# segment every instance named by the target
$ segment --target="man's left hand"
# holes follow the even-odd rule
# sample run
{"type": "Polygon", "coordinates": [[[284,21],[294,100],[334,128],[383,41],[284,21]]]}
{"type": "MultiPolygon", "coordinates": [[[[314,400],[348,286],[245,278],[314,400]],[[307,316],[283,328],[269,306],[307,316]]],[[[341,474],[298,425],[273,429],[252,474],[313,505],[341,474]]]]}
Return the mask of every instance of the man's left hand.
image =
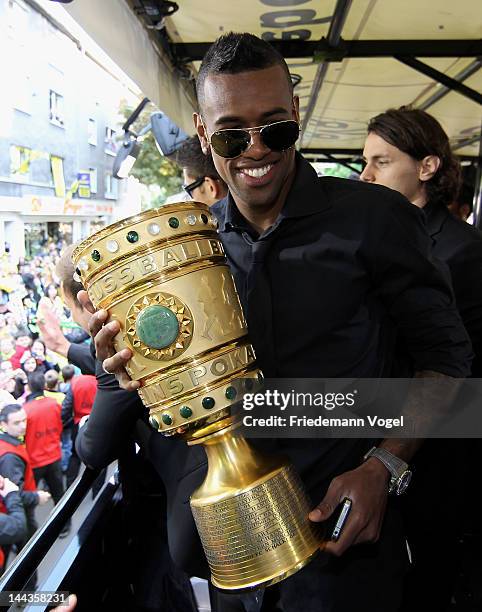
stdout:
{"type": "Polygon", "coordinates": [[[370,458],[356,469],[342,474],[333,479],[323,500],[310,512],[309,517],[313,522],[319,522],[326,521],[337,509],[345,497],[352,500],[351,512],[337,542],[331,541],[322,544],[322,550],[340,557],[351,545],[367,542],[376,542],[379,538],[387,502],[390,473],[377,458],[370,458]]]}

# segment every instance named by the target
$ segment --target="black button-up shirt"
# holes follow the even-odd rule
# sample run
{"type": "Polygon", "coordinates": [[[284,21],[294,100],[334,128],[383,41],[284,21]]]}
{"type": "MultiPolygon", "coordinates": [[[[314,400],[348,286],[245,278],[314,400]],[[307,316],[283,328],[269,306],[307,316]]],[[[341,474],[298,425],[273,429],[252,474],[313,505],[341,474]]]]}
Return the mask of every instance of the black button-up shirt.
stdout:
{"type": "Polygon", "coordinates": [[[248,328],[260,365],[267,377],[361,377],[400,376],[421,370],[432,370],[456,377],[465,377],[470,373],[471,346],[455,305],[445,272],[430,256],[432,243],[425,229],[423,213],[395,191],[365,183],[329,177],[319,178],[309,163],[298,154],[296,176],[284,207],[275,224],[259,236],[241,215],[230,195],[216,204],[211,209],[218,219],[220,233],[248,323],[248,328]],[[395,340],[397,333],[402,351],[395,356],[395,340]],[[402,353],[410,358],[401,360],[402,353]]]}
{"type": "MultiPolygon", "coordinates": [[[[211,207],[220,224],[220,233],[242,303],[259,364],[268,377],[371,377],[402,374],[394,357],[397,332],[414,369],[429,369],[455,376],[468,375],[471,348],[444,275],[430,258],[431,241],[424,228],[423,213],[393,190],[342,179],[317,177],[311,166],[299,155],[296,178],[277,223],[258,237],[229,197],[211,207]]],[[[193,490],[205,479],[206,460],[201,446],[188,447],[183,440],[166,440],[139,419],[144,411],[137,396],[119,389],[112,376],[102,376],[91,417],[77,438],[77,453],[89,465],[101,467],[124,447],[126,437],[137,421],[138,441],[167,488],[169,545],[174,561],[194,575],[207,576],[207,569],[188,502],[193,490]]],[[[296,468],[315,504],[320,502],[333,476],[358,466],[372,442],[365,439],[260,439],[252,441],[266,451],[287,455],[296,468]]]]}

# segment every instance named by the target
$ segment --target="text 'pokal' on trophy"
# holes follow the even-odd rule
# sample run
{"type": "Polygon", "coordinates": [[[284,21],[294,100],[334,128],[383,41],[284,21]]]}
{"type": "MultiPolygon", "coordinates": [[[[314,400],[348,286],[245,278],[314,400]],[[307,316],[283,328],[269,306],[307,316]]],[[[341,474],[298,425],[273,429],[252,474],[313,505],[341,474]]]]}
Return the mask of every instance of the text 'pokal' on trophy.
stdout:
{"type": "Polygon", "coordinates": [[[308,520],[310,505],[298,475],[284,458],[264,455],[253,449],[244,438],[234,433],[237,424],[230,410],[245,392],[257,388],[263,376],[257,367],[240,303],[216,228],[218,223],[205,204],[183,202],[144,212],[104,228],[79,244],[73,254],[74,266],[95,307],[109,310],[110,320],[118,320],[122,328],[115,340],[116,351],[128,347],[134,354],[127,367],[130,377],[141,382],[139,394],[145,406],[149,408],[151,426],[166,436],[181,435],[189,445],[203,444],[208,457],[208,471],[205,481],[191,496],[191,508],[211,571],[213,584],[221,589],[236,590],[269,585],[284,579],[306,565],[319,550],[322,530],[308,520]]]}

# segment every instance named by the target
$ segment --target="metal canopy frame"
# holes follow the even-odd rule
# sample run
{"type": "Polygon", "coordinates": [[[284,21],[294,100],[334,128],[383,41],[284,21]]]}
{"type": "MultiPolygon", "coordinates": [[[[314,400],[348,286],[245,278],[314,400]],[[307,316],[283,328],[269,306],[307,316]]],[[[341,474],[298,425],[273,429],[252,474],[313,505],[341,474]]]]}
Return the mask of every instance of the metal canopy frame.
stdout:
{"type": "MultiPolygon", "coordinates": [[[[311,60],[319,65],[305,106],[302,129],[302,137],[306,132],[330,64],[350,59],[390,58],[398,61],[423,74],[443,86],[418,105],[416,99],[412,106],[425,110],[453,91],[459,93],[477,104],[482,104],[482,94],[462,83],[482,68],[482,39],[392,39],[346,40],[341,37],[353,0],[336,0],[335,7],[330,18],[327,36],[317,40],[304,40],[289,38],[269,41],[286,59],[298,59],[311,60]],[[423,62],[419,58],[469,58],[474,60],[454,77],[450,77],[423,62]]],[[[173,68],[178,77],[191,81],[193,73],[191,64],[202,60],[212,42],[174,42],[169,35],[169,28],[165,27],[165,19],[182,10],[182,4],[166,0],[124,0],[143,22],[161,54],[173,68]]],[[[326,150],[302,148],[305,153],[338,154],[338,149],[326,150]]],[[[340,150],[344,155],[358,155],[360,151],[354,148],[340,150]]],[[[285,4],[280,0],[265,3],[274,6],[285,4]]],[[[191,82],[187,88],[194,94],[194,89],[191,82]]],[[[467,158],[480,160],[480,155],[467,158]]],[[[473,135],[474,140],[481,137],[478,133],[473,135]]],[[[455,148],[460,149],[462,145],[459,141],[455,148]]],[[[474,141],[472,137],[463,144],[474,141]]]]}
{"type": "Polygon", "coordinates": [[[307,148],[301,147],[299,151],[303,154],[318,154],[322,155],[329,154],[334,155],[357,156],[361,157],[362,153],[362,149],[340,148],[307,148]]]}
{"type": "MultiPolygon", "coordinates": [[[[341,61],[347,58],[372,58],[393,57],[397,55],[411,57],[450,57],[455,58],[468,57],[472,58],[482,56],[482,39],[426,40],[345,40],[341,37],[336,48],[329,44],[328,39],[323,38],[319,41],[274,40],[269,42],[285,57],[292,59],[313,58],[317,61],[341,61]]],[[[171,49],[176,57],[185,62],[201,61],[213,42],[183,42],[181,43],[170,43],[171,49]]]]}
{"type": "MultiPolygon", "coordinates": [[[[342,61],[349,58],[393,58],[427,76],[444,87],[424,102],[416,107],[425,110],[437,102],[451,91],[455,91],[478,104],[482,104],[482,94],[462,83],[482,67],[482,39],[430,40],[345,40],[340,36],[351,5],[352,0],[337,0],[327,37],[317,41],[274,40],[270,43],[287,59],[304,59],[311,58],[319,64],[311,90],[303,121],[301,133],[305,132],[315,108],[316,102],[328,69],[329,63],[342,61]],[[473,62],[453,78],[446,75],[416,58],[475,58],[473,62]]],[[[182,65],[202,59],[212,42],[194,42],[192,43],[170,43],[171,56],[182,65]]],[[[318,149],[302,148],[300,152],[334,156],[338,153],[361,155],[361,151],[354,149],[318,149]]],[[[478,134],[472,138],[456,145],[455,150],[479,140],[482,136],[478,134]]]]}
{"type": "Polygon", "coordinates": [[[451,90],[455,91],[477,103],[482,105],[482,94],[466,86],[458,80],[454,79],[413,57],[394,55],[395,59],[440,83],[451,90]]]}
{"type": "MultiPolygon", "coordinates": [[[[473,144],[477,142],[481,139],[481,134],[475,134],[475,135],[466,139],[460,141],[450,148],[454,151],[473,144]]],[[[479,153],[479,158],[482,159],[480,152],[479,153]]]]}
{"type": "MultiPolygon", "coordinates": [[[[478,58],[463,70],[453,77],[453,80],[461,83],[474,74],[482,67],[482,59],[478,58]]],[[[452,89],[448,86],[443,85],[441,88],[422,104],[417,105],[417,108],[425,111],[448,94],[452,89]]]]}
{"type": "MultiPolygon", "coordinates": [[[[331,20],[327,37],[327,43],[330,48],[338,48],[341,40],[341,33],[347,17],[351,4],[352,0],[337,0],[337,2],[332,20],[331,20]]],[[[301,133],[303,135],[308,125],[314,111],[319,93],[328,70],[328,61],[323,61],[317,70],[313,83],[308,104],[304,115],[301,133]]]]}
{"type": "MultiPolygon", "coordinates": [[[[361,175],[361,170],[351,165],[354,161],[351,159],[337,158],[331,154],[325,153],[323,156],[326,161],[339,164],[350,170],[357,175],[361,175]]],[[[317,159],[313,161],[322,162],[324,160],[317,159]]]]}
{"type": "MultiPolygon", "coordinates": [[[[357,160],[362,160],[363,150],[359,148],[355,149],[345,148],[307,148],[301,147],[299,152],[306,156],[324,156],[328,155],[335,156],[341,155],[343,160],[353,162],[357,160]]],[[[481,140],[480,135],[478,134],[469,139],[464,140],[452,146],[452,150],[455,151],[461,148],[479,141],[481,140]]],[[[462,155],[457,155],[458,159],[462,161],[471,161],[475,163],[480,162],[482,165],[482,153],[480,156],[462,155]]]]}

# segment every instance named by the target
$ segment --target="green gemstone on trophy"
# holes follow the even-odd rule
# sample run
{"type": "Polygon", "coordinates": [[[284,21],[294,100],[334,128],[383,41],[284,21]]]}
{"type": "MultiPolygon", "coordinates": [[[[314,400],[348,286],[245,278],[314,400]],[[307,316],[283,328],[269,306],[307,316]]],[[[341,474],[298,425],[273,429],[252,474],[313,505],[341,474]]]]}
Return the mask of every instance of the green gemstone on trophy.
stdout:
{"type": "Polygon", "coordinates": [[[135,231],[129,231],[126,237],[128,242],[131,243],[136,243],[139,239],[139,234],[135,231]]]}
{"type": "Polygon", "coordinates": [[[188,418],[192,416],[192,410],[190,407],[186,406],[182,406],[180,409],[180,413],[181,417],[186,418],[188,418]]]}
{"type": "Polygon", "coordinates": [[[175,314],[167,307],[156,304],[149,306],[142,310],[138,316],[136,323],[136,333],[141,342],[150,347],[156,349],[162,349],[171,345],[177,339],[179,332],[179,323],[175,314]]]}
{"type": "Polygon", "coordinates": [[[231,386],[230,386],[226,388],[225,395],[228,400],[234,400],[237,394],[237,391],[235,387],[231,386]]]}
{"type": "Polygon", "coordinates": [[[215,402],[214,398],[210,397],[206,397],[202,399],[202,407],[208,410],[213,408],[215,404],[215,402]]]}
{"type": "Polygon", "coordinates": [[[91,258],[96,262],[98,262],[101,258],[101,256],[98,250],[93,250],[91,254],[91,258]]]}
{"type": "Polygon", "coordinates": [[[180,223],[178,218],[174,217],[171,217],[168,222],[169,226],[172,228],[176,229],[178,228],[180,223]]]}
{"type": "Polygon", "coordinates": [[[173,418],[171,414],[167,413],[163,413],[162,416],[162,420],[165,425],[171,425],[173,422],[173,418]]]}
{"type": "Polygon", "coordinates": [[[159,430],[159,423],[155,417],[150,417],[149,420],[150,424],[155,430],[159,430]]]}
{"type": "Polygon", "coordinates": [[[207,224],[208,222],[208,218],[206,214],[205,216],[204,212],[202,215],[201,213],[201,219],[204,224],[207,224]]]}

